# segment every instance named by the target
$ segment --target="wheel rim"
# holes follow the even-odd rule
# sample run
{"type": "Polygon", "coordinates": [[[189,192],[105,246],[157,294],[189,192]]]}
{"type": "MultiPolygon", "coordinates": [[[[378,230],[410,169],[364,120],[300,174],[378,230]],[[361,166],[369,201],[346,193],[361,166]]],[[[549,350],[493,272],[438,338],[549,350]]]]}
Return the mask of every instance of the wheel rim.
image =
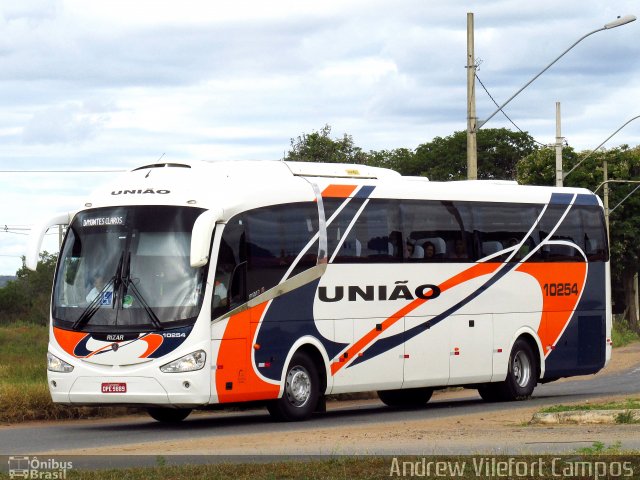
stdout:
{"type": "Polygon", "coordinates": [[[512,363],[512,370],[514,378],[519,387],[523,387],[527,386],[530,380],[531,376],[531,362],[528,356],[524,352],[520,350],[514,355],[512,363]]]}
{"type": "Polygon", "coordinates": [[[302,407],[307,403],[311,395],[311,382],[309,374],[306,369],[300,366],[296,366],[289,371],[286,382],[285,393],[290,404],[296,407],[302,407]]]}

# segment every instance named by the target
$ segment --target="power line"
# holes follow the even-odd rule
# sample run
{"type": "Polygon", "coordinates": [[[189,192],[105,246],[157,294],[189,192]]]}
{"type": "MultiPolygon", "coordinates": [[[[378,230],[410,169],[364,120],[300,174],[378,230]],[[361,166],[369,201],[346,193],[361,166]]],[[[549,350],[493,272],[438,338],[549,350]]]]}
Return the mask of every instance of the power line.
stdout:
{"type": "Polygon", "coordinates": [[[0,173],[122,173],[130,171],[128,170],[23,170],[17,169],[15,170],[0,170],[0,173]]]}
{"type": "MultiPolygon", "coordinates": [[[[498,108],[501,108],[497,102],[492,95],[491,95],[486,87],[477,74],[475,76],[489,97],[498,108]]],[[[522,133],[526,133],[518,127],[515,123],[506,113],[503,109],[500,109],[501,112],[509,121],[516,129],[522,133]]],[[[538,141],[532,137],[534,142],[545,147],[548,145],[538,141]]]]}

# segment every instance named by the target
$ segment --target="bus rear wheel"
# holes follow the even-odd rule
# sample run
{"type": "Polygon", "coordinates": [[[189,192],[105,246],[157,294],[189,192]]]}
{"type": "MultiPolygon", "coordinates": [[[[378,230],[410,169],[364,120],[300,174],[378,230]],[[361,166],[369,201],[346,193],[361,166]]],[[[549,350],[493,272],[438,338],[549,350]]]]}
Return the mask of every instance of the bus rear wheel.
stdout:
{"type": "Polygon", "coordinates": [[[514,344],[509,359],[507,376],[504,382],[486,384],[479,387],[478,391],[483,400],[491,402],[498,401],[504,401],[525,400],[531,396],[537,383],[537,376],[538,370],[537,359],[529,343],[522,339],[518,339],[514,344]]]}
{"type": "Polygon", "coordinates": [[[319,378],[317,369],[314,363],[306,353],[302,352],[297,352],[292,358],[287,370],[285,380],[284,391],[282,397],[267,404],[268,412],[276,419],[282,421],[296,421],[303,420],[309,417],[317,407],[319,398],[319,378]]]}
{"type": "Polygon", "coordinates": [[[154,419],[160,422],[167,423],[177,423],[182,421],[191,413],[192,409],[186,408],[173,408],[153,407],[147,409],[148,414],[154,419]]]}
{"type": "Polygon", "coordinates": [[[508,372],[504,385],[505,395],[508,400],[523,400],[530,397],[537,383],[537,369],[536,358],[532,349],[529,343],[522,339],[518,339],[515,343],[510,356],[508,372]]]}
{"type": "Polygon", "coordinates": [[[430,399],[433,393],[433,388],[415,388],[411,389],[390,390],[378,391],[377,393],[381,401],[388,406],[399,408],[407,408],[424,406],[430,399]]]}

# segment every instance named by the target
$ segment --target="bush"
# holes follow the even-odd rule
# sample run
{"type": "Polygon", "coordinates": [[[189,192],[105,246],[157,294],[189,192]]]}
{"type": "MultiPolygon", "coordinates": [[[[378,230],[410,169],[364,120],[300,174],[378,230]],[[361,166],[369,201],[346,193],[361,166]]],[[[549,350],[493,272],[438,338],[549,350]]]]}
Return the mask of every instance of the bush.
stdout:
{"type": "Polygon", "coordinates": [[[47,325],[49,320],[50,302],[57,255],[44,252],[40,254],[40,261],[37,271],[30,271],[24,266],[18,271],[16,280],[8,282],[0,291],[0,323],[5,324],[13,324],[19,322],[41,325],[47,325]]]}
{"type": "Polygon", "coordinates": [[[614,348],[624,346],[634,342],[640,341],[640,335],[632,330],[629,326],[627,321],[620,315],[614,315],[612,333],[612,340],[614,348]]]}

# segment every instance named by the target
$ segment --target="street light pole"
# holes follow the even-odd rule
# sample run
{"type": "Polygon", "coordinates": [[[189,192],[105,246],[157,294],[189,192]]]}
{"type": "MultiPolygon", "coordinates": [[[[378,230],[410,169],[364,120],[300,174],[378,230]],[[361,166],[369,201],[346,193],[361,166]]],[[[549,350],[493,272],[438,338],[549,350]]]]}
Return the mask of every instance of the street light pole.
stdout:
{"type": "Polygon", "coordinates": [[[615,131],[608,137],[599,145],[588,154],[573,167],[562,177],[565,178],[571,173],[580,165],[586,160],[590,157],[615,135],[627,125],[636,119],[640,118],[640,115],[639,115],[632,118],[626,122],[615,131]]]}
{"type": "Polygon", "coordinates": [[[604,30],[608,30],[635,21],[636,17],[633,15],[626,15],[623,17],[619,17],[615,20],[606,24],[602,27],[585,34],[564,51],[515,93],[505,102],[500,106],[488,117],[484,120],[478,122],[478,129],[480,128],[498,113],[520,93],[534,81],[545,72],[561,58],[583,40],[591,35],[604,30]]]}
{"type": "MultiPolygon", "coordinates": [[[[545,72],[576,45],[589,36],[600,31],[612,29],[637,20],[634,15],[627,15],[620,17],[606,24],[602,27],[585,34],[564,51],[515,93],[505,102],[501,105],[490,115],[485,120],[479,121],[475,118],[475,67],[469,68],[470,64],[476,65],[473,58],[469,59],[469,38],[471,38],[471,51],[473,55],[473,32],[469,33],[469,15],[471,15],[471,29],[473,30],[473,15],[468,13],[468,37],[467,68],[468,108],[468,130],[467,153],[467,161],[468,165],[473,162],[477,171],[477,143],[475,148],[473,148],[472,142],[469,138],[475,135],[480,128],[481,128],[527,87],[541,75],[545,72]],[[473,91],[473,122],[470,122],[471,114],[469,100],[471,94],[470,91],[473,91]],[[469,123],[475,123],[475,127],[471,133],[469,123]],[[473,74],[473,78],[471,82],[469,80],[469,74],[473,74]]],[[[469,169],[468,178],[471,173],[469,169]]]]}

